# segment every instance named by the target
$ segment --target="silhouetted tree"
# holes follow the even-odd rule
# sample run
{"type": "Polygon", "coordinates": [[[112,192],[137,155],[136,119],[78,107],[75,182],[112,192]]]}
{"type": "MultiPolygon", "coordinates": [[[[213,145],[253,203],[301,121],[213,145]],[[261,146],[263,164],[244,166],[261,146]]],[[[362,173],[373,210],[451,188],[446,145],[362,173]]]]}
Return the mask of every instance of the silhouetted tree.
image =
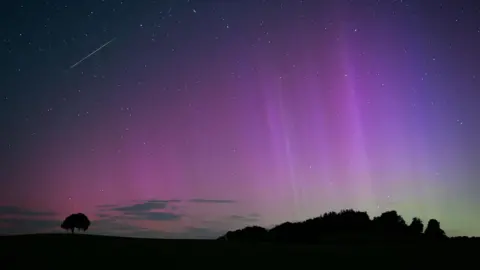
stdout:
{"type": "Polygon", "coordinates": [[[221,237],[222,240],[235,241],[265,241],[267,240],[268,232],[266,229],[258,226],[250,226],[243,229],[234,231],[232,232],[228,232],[225,236],[221,237]]]}
{"type": "Polygon", "coordinates": [[[395,211],[388,211],[383,213],[379,216],[373,219],[373,229],[376,233],[378,237],[382,238],[385,240],[400,239],[407,235],[408,231],[408,227],[406,223],[402,217],[395,211]]]}
{"type": "Polygon", "coordinates": [[[285,222],[285,223],[280,224],[269,230],[269,234],[270,234],[272,238],[279,242],[289,243],[293,242],[297,242],[301,241],[300,236],[302,232],[301,230],[295,228],[297,227],[301,227],[301,224],[297,224],[289,222],[285,222]]]}
{"type": "Polygon", "coordinates": [[[75,228],[85,231],[88,230],[89,226],[90,226],[90,222],[88,218],[85,214],[81,213],[76,213],[78,214],[73,214],[69,216],[62,222],[61,227],[62,229],[69,230],[73,233],[74,233],[75,228]]]}
{"type": "Polygon", "coordinates": [[[409,226],[410,232],[413,234],[420,235],[423,233],[424,227],[423,221],[419,218],[415,217],[412,220],[412,221],[409,226]]]}
{"type": "Polygon", "coordinates": [[[388,211],[383,213],[378,217],[374,218],[374,221],[376,221],[380,224],[386,227],[397,227],[395,226],[401,227],[406,226],[406,223],[402,217],[395,211],[388,211]]]}
{"type": "Polygon", "coordinates": [[[440,224],[440,222],[435,219],[430,219],[428,223],[424,233],[426,238],[433,239],[442,239],[446,238],[446,236],[445,232],[441,229],[440,224]]]}

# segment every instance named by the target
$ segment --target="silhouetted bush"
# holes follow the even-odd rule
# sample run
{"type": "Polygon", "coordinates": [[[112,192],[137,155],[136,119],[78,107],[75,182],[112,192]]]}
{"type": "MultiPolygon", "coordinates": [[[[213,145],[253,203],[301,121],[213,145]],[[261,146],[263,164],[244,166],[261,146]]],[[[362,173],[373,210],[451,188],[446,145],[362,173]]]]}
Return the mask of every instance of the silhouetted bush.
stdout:
{"type": "Polygon", "coordinates": [[[440,223],[435,220],[430,220],[424,234],[423,230],[424,226],[422,221],[418,218],[413,218],[411,224],[407,225],[404,219],[395,211],[388,211],[383,213],[379,216],[371,219],[367,213],[349,209],[338,212],[328,212],[318,217],[299,222],[286,222],[276,226],[269,230],[257,226],[249,227],[240,230],[230,231],[218,240],[237,241],[247,241],[312,244],[317,243],[353,243],[403,241],[414,241],[428,239],[441,239],[446,238],[445,232],[440,227],[440,223]]]}
{"type": "Polygon", "coordinates": [[[62,222],[61,227],[62,229],[69,230],[73,233],[75,228],[85,231],[88,230],[89,226],[90,226],[90,222],[88,218],[85,214],[81,213],[76,213],[78,214],[73,214],[69,216],[62,222]]]}
{"type": "Polygon", "coordinates": [[[430,219],[425,230],[424,235],[429,239],[444,239],[446,238],[446,234],[445,233],[440,227],[440,222],[435,219],[430,219]]]}
{"type": "Polygon", "coordinates": [[[415,216],[412,220],[412,221],[409,226],[409,230],[411,235],[415,237],[421,237],[423,233],[424,229],[424,225],[422,220],[416,217],[415,216]]]}
{"type": "Polygon", "coordinates": [[[268,232],[269,231],[264,228],[257,226],[252,226],[233,232],[229,232],[225,235],[220,238],[220,239],[224,240],[243,241],[266,241],[268,236],[268,232]]]}

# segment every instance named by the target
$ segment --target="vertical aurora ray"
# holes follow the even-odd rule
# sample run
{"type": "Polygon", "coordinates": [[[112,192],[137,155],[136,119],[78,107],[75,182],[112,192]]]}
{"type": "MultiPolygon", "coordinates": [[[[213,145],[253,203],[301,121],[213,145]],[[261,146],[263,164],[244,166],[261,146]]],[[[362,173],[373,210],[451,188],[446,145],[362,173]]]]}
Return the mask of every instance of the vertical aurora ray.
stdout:
{"type": "MultiPolygon", "coordinates": [[[[291,192],[293,207],[294,210],[298,204],[298,192],[296,184],[296,177],[294,168],[293,159],[290,143],[290,127],[287,121],[287,113],[284,108],[283,93],[284,89],[280,78],[275,79],[272,79],[273,82],[266,84],[269,86],[262,87],[263,95],[264,93],[265,110],[268,127],[270,142],[273,153],[273,157],[276,159],[275,166],[279,178],[287,181],[291,192]],[[281,175],[285,172],[284,167],[286,167],[286,175],[281,175]]],[[[293,212],[293,217],[297,216],[295,210],[293,212]]]]}
{"type": "Polygon", "coordinates": [[[348,164],[351,169],[350,177],[353,185],[355,200],[351,208],[356,208],[375,209],[378,205],[378,201],[375,196],[375,192],[373,186],[372,168],[370,163],[367,149],[368,145],[364,135],[361,111],[359,108],[357,96],[361,94],[362,89],[358,89],[355,84],[356,76],[355,68],[350,59],[351,48],[349,48],[349,43],[348,36],[344,35],[344,31],[349,31],[341,26],[341,45],[340,54],[342,66],[345,70],[344,78],[345,80],[342,89],[345,107],[346,121],[349,126],[347,129],[349,133],[346,137],[351,141],[346,142],[349,146],[348,150],[349,159],[352,161],[348,164]]]}

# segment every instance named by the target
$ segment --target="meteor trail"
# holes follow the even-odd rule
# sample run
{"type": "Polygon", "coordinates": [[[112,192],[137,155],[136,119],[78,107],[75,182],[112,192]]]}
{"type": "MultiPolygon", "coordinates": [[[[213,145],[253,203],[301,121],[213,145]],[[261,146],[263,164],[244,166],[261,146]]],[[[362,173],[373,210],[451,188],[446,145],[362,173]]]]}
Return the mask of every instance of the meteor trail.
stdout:
{"type": "Polygon", "coordinates": [[[70,65],[70,69],[74,68],[75,67],[88,58],[100,50],[104,47],[108,45],[108,44],[112,42],[117,38],[114,38],[112,39],[98,48],[94,51],[89,54],[83,58],[82,59],[71,66],[70,65]]]}

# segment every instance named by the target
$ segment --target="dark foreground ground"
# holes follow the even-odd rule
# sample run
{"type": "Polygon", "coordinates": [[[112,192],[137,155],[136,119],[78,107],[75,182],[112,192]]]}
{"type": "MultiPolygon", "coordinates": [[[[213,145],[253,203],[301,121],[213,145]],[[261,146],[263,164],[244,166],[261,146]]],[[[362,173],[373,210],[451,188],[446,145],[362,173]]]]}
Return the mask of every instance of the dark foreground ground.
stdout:
{"type": "Polygon", "coordinates": [[[235,243],[211,240],[166,240],[129,238],[83,235],[44,234],[44,235],[8,236],[0,237],[0,269],[26,269],[26,267],[48,267],[48,269],[111,269],[118,268],[127,269],[131,267],[138,269],[147,267],[151,269],[189,269],[196,267],[222,269],[308,269],[366,267],[377,269],[398,269],[403,268],[416,269],[427,266],[432,267],[466,268],[479,267],[480,257],[480,244],[478,240],[451,241],[441,244],[413,244],[355,245],[286,245],[235,243]]]}

